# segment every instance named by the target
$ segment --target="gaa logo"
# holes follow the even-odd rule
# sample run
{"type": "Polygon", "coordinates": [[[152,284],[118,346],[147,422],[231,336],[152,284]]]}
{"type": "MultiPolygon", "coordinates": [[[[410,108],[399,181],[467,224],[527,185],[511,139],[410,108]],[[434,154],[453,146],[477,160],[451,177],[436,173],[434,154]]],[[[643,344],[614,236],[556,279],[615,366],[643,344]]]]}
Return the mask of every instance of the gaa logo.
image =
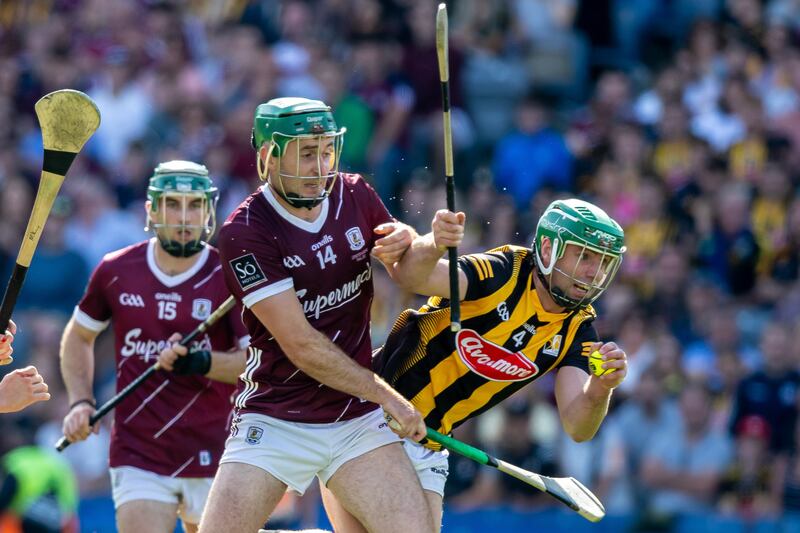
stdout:
{"type": "Polygon", "coordinates": [[[505,301],[502,301],[496,308],[496,309],[500,318],[504,321],[508,321],[509,319],[509,312],[505,301]]]}
{"type": "Polygon", "coordinates": [[[283,259],[283,263],[285,267],[290,269],[293,268],[297,268],[305,265],[304,261],[297,255],[285,257],[283,259]]]}
{"type": "Polygon", "coordinates": [[[145,304],[141,296],[137,294],[121,293],[119,299],[120,304],[126,306],[133,307],[137,307],[144,308],[145,304]]]}

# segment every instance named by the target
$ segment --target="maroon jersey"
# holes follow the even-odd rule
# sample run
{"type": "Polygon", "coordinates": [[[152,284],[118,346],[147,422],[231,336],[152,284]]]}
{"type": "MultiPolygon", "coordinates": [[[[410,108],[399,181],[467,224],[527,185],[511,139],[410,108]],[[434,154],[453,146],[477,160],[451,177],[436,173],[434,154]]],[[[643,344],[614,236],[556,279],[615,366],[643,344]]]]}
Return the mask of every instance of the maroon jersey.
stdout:
{"type": "Polygon", "coordinates": [[[259,301],[286,290],[295,290],[309,323],[362,366],[371,369],[370,308],[373,292],[370,252],[378,236],[373,231],[377,225],[393,220],[375,191],[358,175],[340,174],[329,198],[322,202],[320,216],[313,222],[307,222],[289,213],[278,201],[269,186],[265,185],[249,197],[231,214],[221,230],[218,243],[228,288],[244,303],[243,319],[251,336],[247,367],[241,378],[235,406],[242,412],[257,412],[285,420],[313,423],[327,423],[354,418],[374,409],[375,405],[323,385],[299,370],[284,354],[276,341],[249,308],[259,301]]]}
{"type": "MultiPolygon", "coordinates": [[[[153,364],[173,333],[188,333],[194,329],[230,296],[222,277],[218,252],[209,246],[204,249],[195,265],[187,272],[174,276],[166,275],[155,265],[154,239],[106,255],[93,273],[84,296],[75,311],[75,322],[98,333],[112,321],[117,365],[117,389],[121,390],[153,364]]],[[[215,473],[227,433],[234,387],[198,375],[182,376],[164,371],[159,371],[116,407],[111,442],[110,467],[131,466],[172,477],[212,477],[215,473]]],[[[248,337],[236,308],[192,342],[203,349],[225,351],[245,345],[248,337]]]]}

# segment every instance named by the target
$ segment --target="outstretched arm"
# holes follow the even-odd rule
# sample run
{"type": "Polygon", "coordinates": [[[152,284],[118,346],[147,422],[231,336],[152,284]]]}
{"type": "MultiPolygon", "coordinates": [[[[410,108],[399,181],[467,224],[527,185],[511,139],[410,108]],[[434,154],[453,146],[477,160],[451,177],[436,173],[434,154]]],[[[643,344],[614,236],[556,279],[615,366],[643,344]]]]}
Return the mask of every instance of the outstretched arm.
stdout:
{"type": "MultiPolygon", "coordinates": [[[[393,280],[401,287],[411,292],[424,295],[450,297],[449,282],[448,261],[441,259],[448,247],[452,246],[457,247],[463,239],[465,215],[461,212],[455,213],[445,210],[438,210],[431,224],[432,231],[422,236],[416,236],[399,256],[386,254],[384,242],[393,237],[394,233],[377,241],[373,253],[386,267],[393,280]]],[[[466,277],[459,269],[459,300],[466,296],[466,277]]]]}

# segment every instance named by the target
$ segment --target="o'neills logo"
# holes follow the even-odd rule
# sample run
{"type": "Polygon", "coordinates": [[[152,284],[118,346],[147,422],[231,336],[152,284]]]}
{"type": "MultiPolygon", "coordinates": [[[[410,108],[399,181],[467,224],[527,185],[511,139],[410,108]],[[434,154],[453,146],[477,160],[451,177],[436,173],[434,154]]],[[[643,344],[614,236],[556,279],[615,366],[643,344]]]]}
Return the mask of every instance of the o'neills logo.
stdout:
{"type": "Polygon", "coordinates": [[[468,329],[462,329],[456,335],[456,346],[458,354],[466,366],[475,373],[487,379],[494,381],[522,381],[538,374],[539,370],[537,365],[528,359],[520,352],[511,352],[482,338],[476,331],[468,329]]]}

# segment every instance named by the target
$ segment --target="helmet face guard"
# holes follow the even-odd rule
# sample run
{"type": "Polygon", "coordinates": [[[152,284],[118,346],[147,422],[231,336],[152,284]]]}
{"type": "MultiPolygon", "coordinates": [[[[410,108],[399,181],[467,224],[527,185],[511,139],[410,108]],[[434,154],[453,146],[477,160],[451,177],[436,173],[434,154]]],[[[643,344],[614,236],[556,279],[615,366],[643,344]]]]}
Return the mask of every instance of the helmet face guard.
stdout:
{"type": "Polygon", "coordinates": [[[147,193],[150,204],[147,230],[153,230],[161,246],[166,252],[175,257],[189,257],[201,251],[215,230],[216,222],[215,214],[218,197],[218,190],[212,183],[205,166],[186,161],[171,161],[159,165],[151,178],[147,193]]]}
{"type": "Polygon", "coordinates": [[[311,209],[328,197],[334,185],[338,172],[345,128],[337,129],[330,107],[319,101],[300,98],[279,98],[260,105],[256,111],[251,140],[256,151],[267,143],[267,152],[263,162],[260,153],[257,158],[258,177],[267,182],[291,206],[311,209]],[[318,193],[314,196],[307,197],[287,189],[284,180],[296,180],[316,184],[318,193]],[[270,161],[274,157],[278,170],[276,175],[271,175],[268,169],[270,161]],[[285,158],[290,147],[294,148],[294,157],[285,158]]]}
{"type": "Polygon", "coordinates": [[[581,309],[592,303],[604,292],[616,275],[626,248],[624,244],[624,233],[621,227],[603,211],[592,204],[578,200],[555,201],[546,209],[539,222],[533,247],[539,276],[556,304],[569,310],[581,309]],[[575,263],[567,272],[557,266],[558,261],[564,257],[568,251],[575,263]],[[556,282],[559,278],[566,281],[580,296],[571,296],[556,282]],[[549,257],[542,257],[542,246],[545,238],[552,244],[549,257]],[[580,275],[589,272],[589,279],[580,275]]]}

